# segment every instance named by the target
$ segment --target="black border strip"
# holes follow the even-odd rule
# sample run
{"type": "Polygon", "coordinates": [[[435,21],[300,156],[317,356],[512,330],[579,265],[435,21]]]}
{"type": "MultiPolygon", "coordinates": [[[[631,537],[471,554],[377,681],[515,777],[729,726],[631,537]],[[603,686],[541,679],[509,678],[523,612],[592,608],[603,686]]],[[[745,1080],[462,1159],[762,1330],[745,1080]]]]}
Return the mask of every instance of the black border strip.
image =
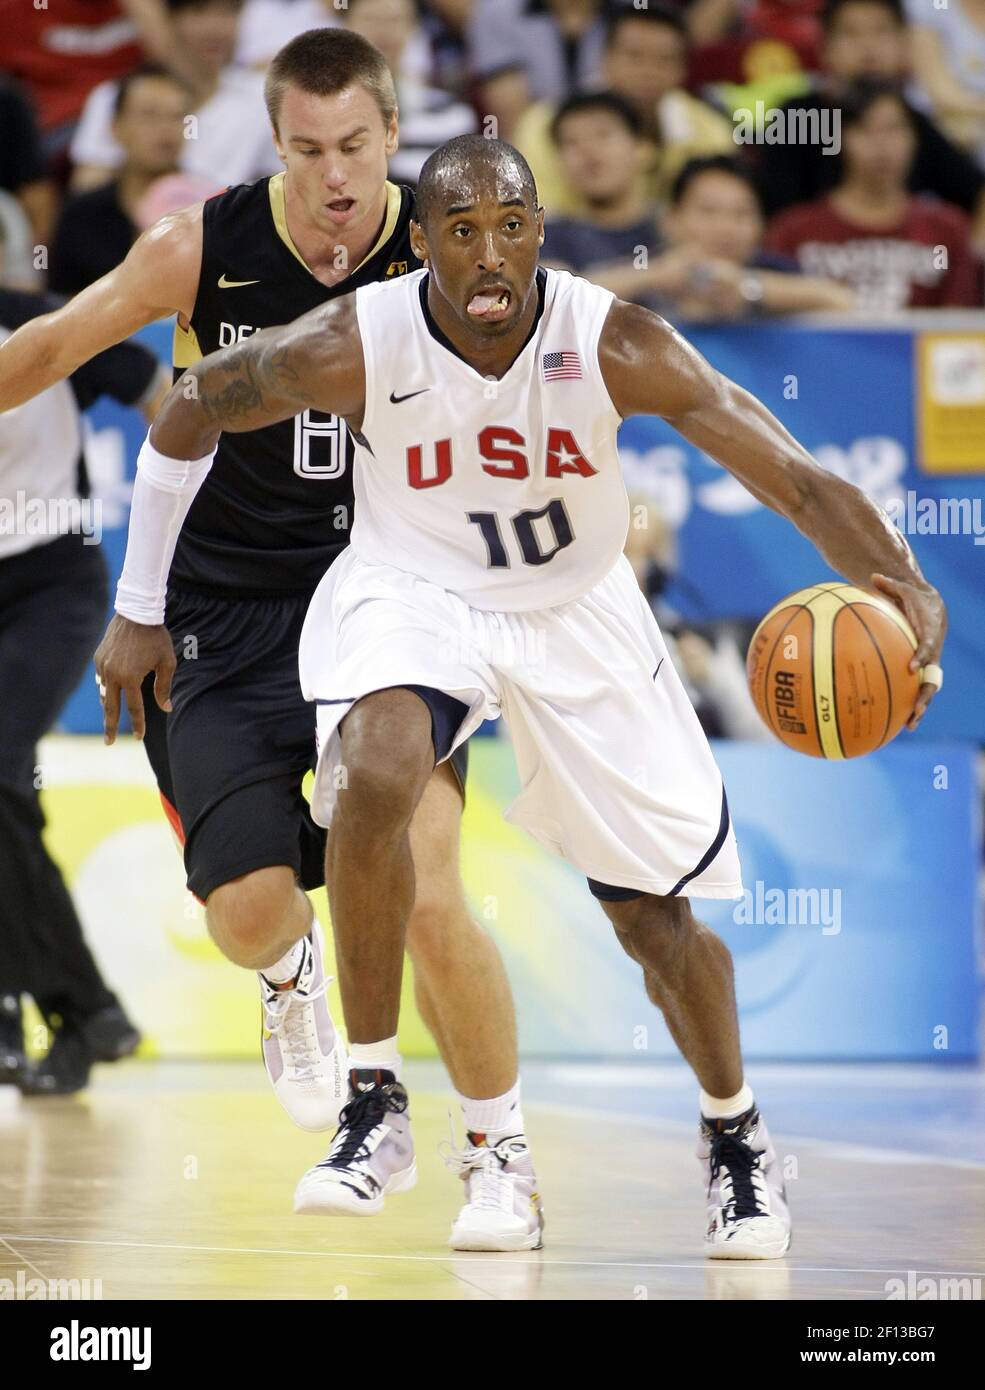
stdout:
{"type": "Polygon", "coordinates": [[[706,869],[717,855],[723,844],[729,828],[730,820],[724,784],[722,790],[722,806],[719,830],[713,842],[694,869],[683,877],[679,881],[667,896],[676,896],[686,884],[706,869]]]}

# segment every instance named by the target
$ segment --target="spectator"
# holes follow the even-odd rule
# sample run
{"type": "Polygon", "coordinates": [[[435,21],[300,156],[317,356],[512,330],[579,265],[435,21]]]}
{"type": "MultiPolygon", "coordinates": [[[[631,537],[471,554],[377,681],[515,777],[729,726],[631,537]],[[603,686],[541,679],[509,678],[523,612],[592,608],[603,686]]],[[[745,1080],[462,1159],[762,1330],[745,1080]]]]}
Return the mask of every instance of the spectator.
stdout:
{"type": "MultiPolygon", "coordinates": [[[[892,82],[903,92],[908,60],[907,32],[899,0],[830,0],[824,16],[823,72],[813,93],[787,102],[783,111],[822,112],[838,108],[842,94],[855,80],[868,79],[892,82]]],[[[929,116],[920,110],[910,109],[917,144],[908,183],[911,192],[929,194],[962,208],[973,217],[973,239],[985,247],[985,174],[967,154],[947,138],[929,116]]],[[[838,161],[818,143],[761,145],[756,148],[766,210],[769,215],[795,203],[816,199],[833,188],[839,179],[838,161]]]]}
{"type": "Polygon", "coordinates": [[[216,180],[183,173],[172,173],[160,176],[149,185],[133,209],[133,219],[137,235],[148,230],[163,218],[197,203],[201,203],[225,190],[226,185],[216,180]]]}
{"type": "Polygon", "coordinates": [[[686,19],[693,47],[691,84],[700,86],[712,82],[753,83],[771,73],[816,70],[820,34],[819,14],[824,0],[694,0],[687,6],[686,19]]]}
{"type": "Polygon", "coordinates": [[[4,132],[0,147],[0,192],[9,193],[19,201],[29,221],[36,241],[45,245],[48,241],[55,210],[55,193],[53,183],[47,176],[37,121],[30,101],[23,90],[13,81],[0,77],[0,131],[4,132]]]}
{"type": "MultiPolygon", "coordinates": [[[[238,66],[265,69],[277,51],[293,38],[311,29],[342,26],[356,0],[299,0],[246,0],[238,33],[234,60],[238,66]]],[[[430,81],[434,60],[431,35],[421,24],[417,24],[406,46],[403,57],[403,70],[422,82],[430,81]]]]}
{"type": "MultiPolygon", "coordinates": [[[[231,67],[243,0],[166,0],[176,42],[183,55],[182,68],[192,88],[191,113],[187,118],[181,165],[183,171],[234,184],[265,176],[280,168],[265,110],[261,74],[231,67]]],[[[113,114],[118,84],[107,82],[92,90],[69,150],[76,168],[71,182],[74,190],[90,188],[111,179],[124,161],[124,152],[113,136],[113,114]]]]}
{"type": "Polygon", "coordinates": [[[633,521],[628,530],[625,553],[631,564],[638,583],[660,623],[671,660],[684,683],[705,733],[710,737],[729,737],[766,741],[772,737],[757,714],[749,692],[743,653],[750,633],[740,631],[743,625],[725,621],[700,628],[687,624],[667,601],[666,590],[677,577],[678,561],[677,539],[652,491],[650,480],[642,473],[627,478],[633,521]]]}
{"type": "Polygon", "coordinates": [[[985,5],[979,0],[955,0],[943,9],[936,8],[933,0],[906,0],[908,17],[912,26],[911,54],[915,79],[925,93],[942,126],[954,140],[985,162],[985,5]]]}
{"type": "Polygon", "coordinates": [[[468,79],[468,57],[467,44],[468,30],[474,10],[474,0],[423,0],[422,22],[429,41],[430,70],[432,79],[437,86],[456,94],[464,94],[468,79]]]}
{"type": "Polygon", "coordinates": [[[855,289],[861,310],[883,312],[906,308],[980,305],[979,268],[970,247],[968,218],[959,208],[909,193],[908,180],[916,148],[913,113],[894,84],[861,83],[842,97],[842,148],[839,183],[829,195],[779,213],[770,226],[766,244],[774,251],[796,257],[805,272],[832,277],[855,289]]]}
{"type": "Polygon", "coordinates": [[[576,94],[561,105],[552,124],[552,133],[564,175],[586,209],[581,218],[549,218],[545,225],[544,261],[579,272],[594,263],[633,258],[642,246],[649,252],[657,248],[656,206],[647,203],[640,189],[638,176],[642,158],[642,124],[637,111],[622,98],[607,92],[576,94]]]}
{"type": "Polygon", "coordinates": [[[3,69],[23,83],[35,107],[48,156],[63,148],[91,90],[101,81],[116,79],[139,65],[144,57],[138,44],[138,25],[120,0],[57,0],[56,5],[20,3],[3,7],[3,69]]]}
{"type": "MultiPolygon", "coordinates": [[[[692,157],[733,150],[732,128],[723,116],[683,90],[687,60],[687,41],[682,19],[677,13],[652,3],[646,10],[619,10],[607,22],[603,64],[603,86],[629,101],[639,115],[645,142],[640,178],[641,194],[645,201],[662,202],[681,167],[692,157]]],[[[586,209],[565,177],[551,137],[551,125],[557,106],[541,101],[530,108],[518,124],[514,143],[523,151],[533,171],[542,203],[554,214],[582,215],[586,209]]]]}
{"type": "Polygon", "coordinates": [[[62,211],[51,252],[49,286],[56,293],[71,297],[123,261],[138,233],[135,211],[148,187],[161,175],[176,172],[183,149],[184,117],[188,102],[187,89],[161,67],[147,66],[122,79],[116,88],[112,135],[125,157],[113,181],[69,198],[62,211]]]}
{"type": "Polygon", "coordinates": [[[758,715],[750,695],[743,650],[733,624],[723,623],[699,629],[679,622],[664,631],[670,656],[684,684],[706,735],[711,738],[729,737],[758,742],[770,742],[773,736],[758,715]]]}
{"type": "Polygon", "coordinates": [[[670,207],[663,220],[669,248],[642,266],[624,263],[590,267],[585,273],[624,298],[641,301],[671,318],[722,320],[763,313],[795,313],[822,310],[848,310],[854,307],[853,293],[831,279],[800,275],[793,259],[763,252],[764,219],[754,180],[746,167],[728,156],[711,156],[688,163],[675,181],[670,207]]]}
{"type": "Polygon", "coordinates": [[[473,132],[477,126],[474,110],[443,91],[426,85],[405,67],[406,53],[425,41],[413,0],[349,0],[344,14],[346,26],[371,42],[382,52],[393,75],[397,94],[400,128],[398,149],[389,161],[389,174],[396,181],[415,185],[424,161],[441,144],[455,136],[473,132]]]}
{"type": "Polygon", "coordinates": [[[609,7],[600,0],[477,0],[467,34],[472,73],[480,85],[480,109],[494,116],[498,124],[495,134],[514,143],[520,118],[532,102],[554,106],[575,90],[599,83],[605,37],[604,11],[609,7]]]}
{"type": "Polygon", "coordinates": [[[301,33],[313,28],[338,27],[342,21],[342,9],[333,5],[332,0],[245,0],[238,32],[234,60],[238,66],[265,69],[277,50],[301,33]]]}

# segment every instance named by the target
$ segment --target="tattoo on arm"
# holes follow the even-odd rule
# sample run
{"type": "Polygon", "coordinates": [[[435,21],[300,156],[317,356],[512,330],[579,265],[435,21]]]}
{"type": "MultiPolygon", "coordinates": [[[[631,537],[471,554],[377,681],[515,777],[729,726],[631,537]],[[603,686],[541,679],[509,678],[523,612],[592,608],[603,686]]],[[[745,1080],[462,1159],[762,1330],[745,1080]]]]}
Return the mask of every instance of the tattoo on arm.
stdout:
{"type": "Polygon", "coordinates": [[[284,402],[297,403],[299,409],[307,404],[309,398],[296,363],[295,355],[289,346],[262,347],[259,353],[253,344],[243,343],[230,351],[225,360],[211,367],[198,381],[198,398],[200,409],[207,420],[220,428],[254,413],[277,410],[284,402]]]}
{"type": "Polygon", "coordinates": [[[301,374],[296,365],[295,356],[290,347],[282,346],[264,351],[258,364],[261,378],[280,395],[292,400],[307,401],[308,394],[304,387],[301,374]]]}

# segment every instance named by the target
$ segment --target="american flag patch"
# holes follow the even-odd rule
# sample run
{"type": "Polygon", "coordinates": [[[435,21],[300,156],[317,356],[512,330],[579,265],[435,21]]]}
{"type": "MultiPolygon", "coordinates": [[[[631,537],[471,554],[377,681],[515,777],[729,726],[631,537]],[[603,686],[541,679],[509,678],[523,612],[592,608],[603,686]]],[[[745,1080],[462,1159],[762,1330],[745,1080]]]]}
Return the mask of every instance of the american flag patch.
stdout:
{"type": "Polygon", "coordinates": [[[549,381],[582,378],[582,373],[579,354],[575,352],[566,351],[548,353],[543,355],[543,373],[545,381],[549,381]]]}

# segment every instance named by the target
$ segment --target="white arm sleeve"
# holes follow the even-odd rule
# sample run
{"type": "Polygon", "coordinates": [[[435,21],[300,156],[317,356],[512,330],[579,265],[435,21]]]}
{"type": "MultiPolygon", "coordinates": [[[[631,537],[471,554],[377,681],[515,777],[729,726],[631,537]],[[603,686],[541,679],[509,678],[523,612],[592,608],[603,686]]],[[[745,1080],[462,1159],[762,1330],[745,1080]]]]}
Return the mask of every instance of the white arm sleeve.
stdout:
{"type": "Polygon", "coordinates": [[[138,623],[157,626],[164,622],[167,581],[179,533],[194,498],[211,468],[215,453],[194,461],[173,460],[158,452],[147,437],[140,451],[132,498],[126,555],[122,573],[117,586],[116,613],[138,623]]]}

